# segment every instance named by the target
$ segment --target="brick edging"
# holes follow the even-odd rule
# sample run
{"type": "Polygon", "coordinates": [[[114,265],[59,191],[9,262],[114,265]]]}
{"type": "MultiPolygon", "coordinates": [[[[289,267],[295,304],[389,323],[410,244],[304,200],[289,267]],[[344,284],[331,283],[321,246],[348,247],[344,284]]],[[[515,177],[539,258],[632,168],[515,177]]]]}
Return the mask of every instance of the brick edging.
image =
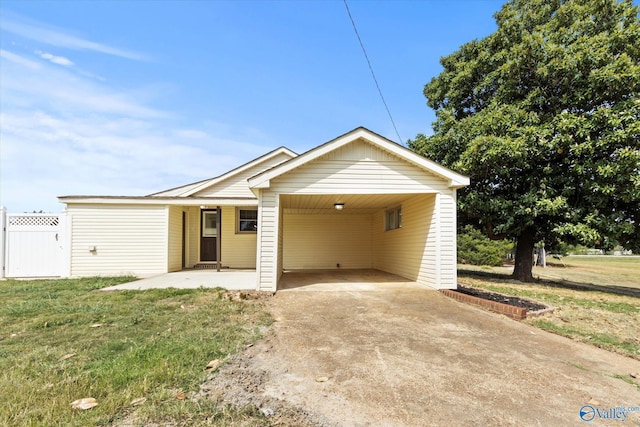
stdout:
{"type": "Polygon", "coordinates": [[[527,315],[527,311],[526,308],[513,306],[493,301],[487,300],[477,297],[447,289],[441,289],[440,292],[449,297],[459,301],[479,306],[490,310],[497,313],[502,314],[514,319],[519,320],[525,319],[527,315]]]}

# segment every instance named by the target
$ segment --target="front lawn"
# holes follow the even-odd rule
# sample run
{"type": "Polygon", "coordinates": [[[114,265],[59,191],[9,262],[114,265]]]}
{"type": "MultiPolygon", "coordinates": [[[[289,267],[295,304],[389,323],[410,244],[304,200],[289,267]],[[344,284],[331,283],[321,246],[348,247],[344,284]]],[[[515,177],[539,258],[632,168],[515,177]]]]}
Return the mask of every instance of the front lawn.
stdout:
{"type": "MultiPolygon", "coordinates": [[[[566,282],[636,289],[640,289],[640,256],[580,255],[573,255],[554,259],[553,255],[547,257],[547,267],[534,267],[532,272],[534,277],[540,280],[566,281],[566,282]]],[[[458,269],[462,271],[480,271],[493,273],[510,277],[513,271],[513,266],[508,267],[504,266],[499,267],[479,266],[464,264],[459,264],[458,269]]]]}
{"type": "Polygon", "coordinates": [[[179,290],[171,289],[140,291],[100,292],[100,288],[133,280],[129,277],[24,281],[0,280],[0,425],[36,425],[59,426],[117,425],[125,421],[143,425],[155,423],[177,425],[212,425],[249,422],[252,426],[266,421],[257,414],[215,409],[215,402],[201,401],[196,403],[189,398],[199,387],[207,373],[203,369],[210,360],[224,358],[256,340],[272,320],[259,302],[235,302],[226,297],[225,291],[212,289],[179,290]],[[99,405],[89,410],[72,409],[71,402],[87,397],[95,398],[99,405]]]}

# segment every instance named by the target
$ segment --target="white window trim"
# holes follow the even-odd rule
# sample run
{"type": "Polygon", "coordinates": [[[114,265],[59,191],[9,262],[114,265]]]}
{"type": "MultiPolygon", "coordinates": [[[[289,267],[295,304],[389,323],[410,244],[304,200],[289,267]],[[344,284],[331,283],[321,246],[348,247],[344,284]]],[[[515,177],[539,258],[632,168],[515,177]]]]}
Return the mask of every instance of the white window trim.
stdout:
{"type": "MultiPolygon", "coordinates": [[[[257,230],[240,230],[240,211],[258,211],[257,207],[251,206],[247,206],[239,207],[239,205],[236,209],[235,232],[237,234],[257,234],[257,230]]],[[[256,226],[258,225],[257,214],[256,216],[256,226]]]]}
{"type": "Polygon", "coordinates": [[[396,230],[402,228],[402,206],[396,206],[395,208],[389,209],[384,212],[384,225],[385,231],[391,231],[396,230]],[[392,228],[389,220],[389,217],[392,213],[393,217],[393,226],[392,228]]]}

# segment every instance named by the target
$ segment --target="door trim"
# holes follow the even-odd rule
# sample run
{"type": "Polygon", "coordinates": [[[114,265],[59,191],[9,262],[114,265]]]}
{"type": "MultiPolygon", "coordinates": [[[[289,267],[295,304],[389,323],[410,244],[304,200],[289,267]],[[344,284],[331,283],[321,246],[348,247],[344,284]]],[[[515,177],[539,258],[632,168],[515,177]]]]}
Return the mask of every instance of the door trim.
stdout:
{"type": "Polygon", "coordinates": [[[201,263],[215,263],[217,271],[220,271],[221,267],[221,243],[222,225],[221,218],[222,210],[220,206],[215,207],[217,208],[202,208],[200,211],[200,220],[199,247],[200,251],[199,258],[201,263]],[[215,259],[211,260],[203,260],[203,246],[204,240],[207,236],[205,236],[205,214],[208,212],[214,212],[216,215],[215,232],[215,236],[210,236],[208,237],[215,238],[215,259]]]}

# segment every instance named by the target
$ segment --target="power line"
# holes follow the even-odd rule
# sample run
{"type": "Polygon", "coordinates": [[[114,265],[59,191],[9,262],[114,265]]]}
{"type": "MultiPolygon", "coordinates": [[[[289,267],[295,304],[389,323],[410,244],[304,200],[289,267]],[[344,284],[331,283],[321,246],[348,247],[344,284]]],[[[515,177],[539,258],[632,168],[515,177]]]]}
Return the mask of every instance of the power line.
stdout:
{"type": "Polygon", "coordinates": [[[374,72],[372,65],[370,61],[363,43],[360,36],[353,18],[348,7],[347,0],[343,0],[348,15],[364,55],[377,89],[383,104],[387,112],[396,134],[398,138],[398,142],[402,144],[402,138],[401,138],[389,108],[386,102],[381,89],[374,72]]]}

